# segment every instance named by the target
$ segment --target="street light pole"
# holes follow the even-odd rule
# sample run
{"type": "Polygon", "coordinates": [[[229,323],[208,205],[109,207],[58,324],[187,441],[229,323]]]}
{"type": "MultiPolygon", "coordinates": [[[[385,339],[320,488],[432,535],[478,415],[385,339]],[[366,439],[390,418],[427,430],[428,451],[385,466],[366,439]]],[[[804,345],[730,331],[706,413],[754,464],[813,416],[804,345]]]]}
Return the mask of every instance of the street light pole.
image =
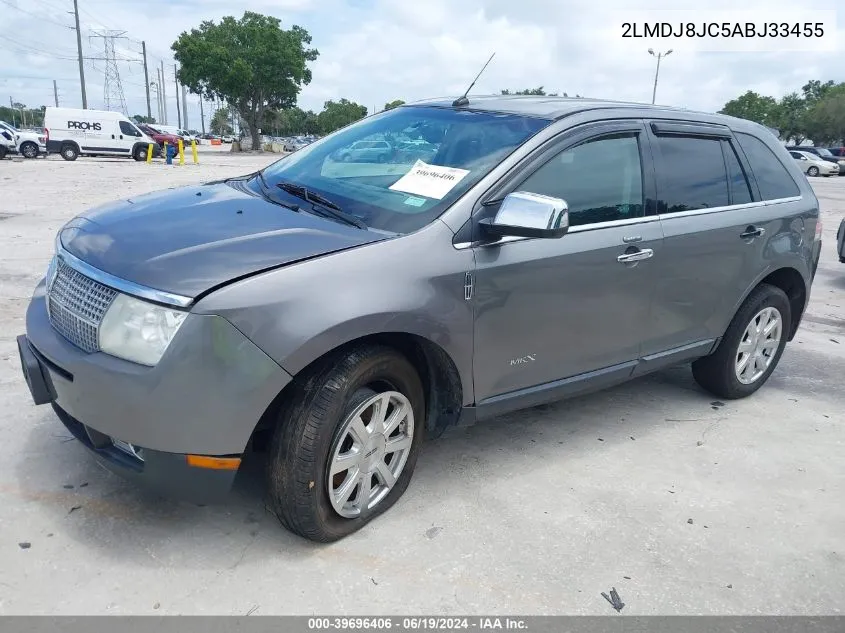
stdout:
{"type": "Polygon", "coordinates": [[[657,53],[656,55],[653,49],[649,48],[648,51],[650,55],[657,57],[657,63],[654,82],[652,101],[652,104],[655,104],[660,65],[661,59],[670,55],[673,51],[673,49],[669,49],[666,53],[657,53]]]}

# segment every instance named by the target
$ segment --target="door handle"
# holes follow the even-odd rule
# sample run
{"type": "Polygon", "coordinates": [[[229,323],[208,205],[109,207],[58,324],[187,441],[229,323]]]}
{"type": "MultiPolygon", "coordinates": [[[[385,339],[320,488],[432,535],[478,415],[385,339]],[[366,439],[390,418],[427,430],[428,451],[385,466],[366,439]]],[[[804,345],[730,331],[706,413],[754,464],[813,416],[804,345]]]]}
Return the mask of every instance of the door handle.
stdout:
{"type": "Polygon", "coordinates": [[[765,234],[765,229],[752,226],[750,226],[739,236],[743,239],[749,239],[761,236],[765,234]]]}
{"type": "Polygon", "coordinates": [[[617,261],[620,263],[627,263],[636,262],[651,258],[654,254],[653,249],[642,249],[637,251],[629,253],[625,253],[617,257],[617,261]]]}

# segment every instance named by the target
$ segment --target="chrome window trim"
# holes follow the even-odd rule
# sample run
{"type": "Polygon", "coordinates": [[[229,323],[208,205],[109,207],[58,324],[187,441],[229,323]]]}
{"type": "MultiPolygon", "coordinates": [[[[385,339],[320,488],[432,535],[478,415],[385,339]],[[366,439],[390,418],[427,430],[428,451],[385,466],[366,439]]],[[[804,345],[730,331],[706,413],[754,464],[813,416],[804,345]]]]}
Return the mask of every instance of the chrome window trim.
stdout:
{"type": "MultiPolygon", "coordinates": [[[[734,205],[693,210],[675,213],[671,213],[604,222],[572,226],[567,234],[622,226],[643,224],[660,220],[695,216],[721,212],[763,207],[801,201],[803,196],[793,196],[791,197],[759,201],[734,205]]],[[[508,243],[539,239],[523,237],[512,236],[503,238],[495,242],[476,244],[469,242],[463,242],[452,244],[455,249],[462,250],[476,246],[496,246],[508,243]]]]}
{"type": "Polygon", "coordinates": [[[122,293],[128,295],[162,304],[183,308],[190,306],[194,302],[192,298],[147,287],[117,277],[92,266],[65,250],[61,245],[57,245],[57,257],[63,259],[67,265],[93,280],[98,282],[122,293]]]}

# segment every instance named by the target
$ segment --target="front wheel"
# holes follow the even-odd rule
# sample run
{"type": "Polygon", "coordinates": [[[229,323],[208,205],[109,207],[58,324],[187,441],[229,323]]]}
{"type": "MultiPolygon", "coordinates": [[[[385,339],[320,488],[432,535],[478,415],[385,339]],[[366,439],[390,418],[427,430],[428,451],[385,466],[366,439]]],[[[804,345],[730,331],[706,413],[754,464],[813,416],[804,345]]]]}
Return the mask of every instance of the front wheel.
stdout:
{"type": "Polygon", "coordinates": [[[712,355],[696,360],[692,365],[694,378],[703,388],[723,399],[737,399],[751,395],[764,384],[776,367],[784,350],[791,327],[792,320],[791,307],[787,296],[780,288],[762,283],[748,297],[737,312],[727,329],[717,349],[712,355]]]}
{"type": "Polygon", "coordinates": [[[820,172],[818,168],[814,166],[811,166],[807,171],[807,175],[813,177],[814,177],[818,176],[820,172]]]}
{"type": "Polygon", "coordinates": [[[359,529],[391,507],[408,487],[422,443],[425,424],[423,384],[412,364],[396,350],[379,345],[365,345],[330,360],[299,380],[280,416],[272,445],[268,472],[270,503],[283,526],[310,540],[325,542],[335,541],[359,529]]]}
{"type": "Polygon", "coordinates": [[[134,159],[139,162],[146,161],[148,149],[148,146],[139,145],[135,147],[134,155],[134,159]]]}

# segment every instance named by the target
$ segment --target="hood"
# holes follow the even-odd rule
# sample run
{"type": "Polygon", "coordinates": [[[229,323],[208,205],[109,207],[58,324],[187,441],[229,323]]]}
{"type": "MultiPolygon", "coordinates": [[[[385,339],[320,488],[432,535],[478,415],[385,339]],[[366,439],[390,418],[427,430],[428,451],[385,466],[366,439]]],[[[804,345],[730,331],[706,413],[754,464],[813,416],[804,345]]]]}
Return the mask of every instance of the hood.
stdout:
{"type": "Polygon", "coordinates": [[[303,212],[297,212],[268,201],[250,190],[242,179],[230,183],[214,183],[147,194],[93,209],[72,220],[59,231],[62,244],[67,251],[96,268],[126,280],[148,287],[193,298],[221,284],[275,267],[385,239],[385,234],[356,228],[303,212]]]}

